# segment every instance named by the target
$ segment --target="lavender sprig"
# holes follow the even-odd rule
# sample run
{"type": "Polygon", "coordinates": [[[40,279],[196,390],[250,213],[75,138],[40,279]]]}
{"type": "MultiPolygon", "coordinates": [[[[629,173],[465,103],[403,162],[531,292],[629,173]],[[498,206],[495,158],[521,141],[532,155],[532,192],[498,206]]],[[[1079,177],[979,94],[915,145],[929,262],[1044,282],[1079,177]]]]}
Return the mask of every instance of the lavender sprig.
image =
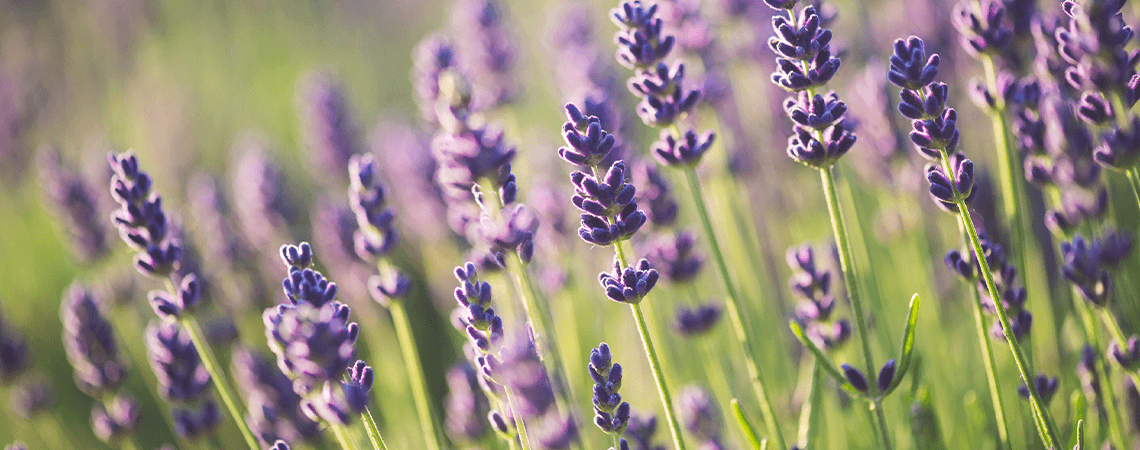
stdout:
{"type": "Polygon", "coordinates": [[[65,165],[58,151],[50,147],[40,148],[37,157],[41,185],[52,212],[64,222],[65,230],[71,239],[72,254],[82,263],[89,264],[98,262],[109,253],[110,247],[93,189],[81,174],[65,165]]]}
{"type": "MultiPolygon", "coordinates": [[[[175,289],[172,275],[182,259],[181,240],[171,232],[172,228],[163,209],[160,195],[152,189],[152,178],[140,168],[138,158],[132,150],[122,154],[109,153],[108,160],[113,173],[110,181],[112,197],[120,206],[111,216],[124,241],[138,252],[135,257],[135,266],[139,272],[149,277],[163,279],[167,289],[151,291],[148,296],[153,309],[165,322],[154,330],[152,351],[169,350],[184,336],[191,342],[196,354],[202,355],[201,364],[210,379],[217,380],[214,385],[232,419],[236,422],[248,446],[255,450],[259,447],[247,424],[243,421],[230,389],[220,376],[220,366],[209,345],[204,339],[193,311],[199,300],[199,286],[195,274],[182,276],[180,289],[175,289]],[[177,322],[184,334],[180,334],[172,322],[177,322]]],[[[197,426],[207,422],[204,412],[193,421],[189,415],[175,416],[175,427],[197,426]]],[[[197,429],[187,428],[183,431],[193,432],[197,429]]]]}

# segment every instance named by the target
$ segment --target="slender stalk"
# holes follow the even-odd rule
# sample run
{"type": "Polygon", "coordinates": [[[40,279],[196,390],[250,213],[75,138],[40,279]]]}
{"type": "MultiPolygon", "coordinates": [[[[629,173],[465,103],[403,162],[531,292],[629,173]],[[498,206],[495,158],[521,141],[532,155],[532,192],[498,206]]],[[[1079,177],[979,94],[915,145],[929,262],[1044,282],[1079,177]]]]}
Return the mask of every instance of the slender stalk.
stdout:
{"type": "Polygon", "coordinates": [[[387,450],[387,447],[372,416],[370,409],[366,407],[364,412],[360,413],[367,430],[368,436],[374,449],[375,450],[387,450]]]}
{"type": "MultiPolygon", "coordinates": [[[[853,259],[846,226],[836,190],[834,177],[830,168],[820,169],[821,178],[833,230],[838,248],[839,257],[846,285],[856,322],[856,329],[860,341],[869,384],[873,399],[879,395],[876,380],[876,366],[873,362],[871,349],[858,281],[859,279],[853,259]]],[[[884,449],[891,449],[890,436],[880,402],[876,400],[871,402],[870,408],[875,412],[876,424],[884,449]]]]}
{"type": "MultiPolygon", "coordinates": [[[[200,355],[204,366],[212,378],[214,386],[231,416],[238,427],[247,445],[253,450],[261,449],[238,408],[224,375],[211,348],[204,338],[196,318],[192,315],[180,317],[179,322],[188,333],[200,355]]],[[[175,291],[171,287],[171,293],[175,291]]]]}
{"type": "Polygon", "coordinates": [[[1140,205],[1140,167],[1134,167],[1131,171],[1127,172],[1127,174],[1133,193],[1138,205],[1140,205]]]}
{"type": "MultiPolygon", "coordinates": [[[[520,443],[523,450],[530,450],[531,448],[529,437],[523,418],[516,415],[515,422],[520,443]]],[[[505,391],[506,400],[509,410],[513,412],[517,411],[514,405],[514,395],[509,388],[505,391]]]]}
{"type": "MultiPolygon", "coordinates": [[[[1033,377],[1027,365],[1025,355],[1019,343],[1009,335],[1012,328],[1009,318],[1004,306],[1000,300],[1001,297],[994,282],[992,273],[984,255],[967,203],[963,200],[957,203],[962,224],[966,227],[967,233],[981,269],[982,274],[991,298],[995,299],[994,303],[1000,323],[1007,336],[1006,341],[1009,345],[1022,379],[1026,384],[1035,418],[1038,423],[1038,432],[1047,448],[1056,448],[1060,440],[1050,413],[1042,401],[1033,382],[1033,377]]],[[[947,159],[943,153],[943,165],[947,164],[947,159]]]]}
{"type": "MultiPolygon", "coordinates": [[[[680,426],[675,414],[671,395],[667,386],[661,366],[643,314],[639,304],[631,304],[630,307],[643,343],[644,349],[655,380],[673,441],[675,450],[686,450],[685,445],[681,435],[680,426]]],[[[614,243],[615,252],[622,267],[628,267],[627,259],[621,241],[614,243]]]]}
{"type": "Polygon", "coordinates": [[[1074,292],[1074,303],[1080,304],[1075,306],[1081,319],[1081,324],[1087,341],[1095,350],[1096,357],[1092,367],[1097,379],[1101,380],[1102,397],[1101,402],[1104,406],[1106,414],[1109,418],[1108,425],[1109,432],[1116,445],[1126,449],[1126,438],[1124,434],[1124,422],[1117,408],[1116,401],[1115,386],[1109,378],[1110,371],[1104,359],[1097,328],[1089,302],[1082,300],[1076,292],[1074,292]]]}
{"type": "Polygon", "coordinates": [[[797,448],[810,449],[815,448],[814,444],[814,438],[819,429],[820,410],[822,406],[821,385],[821,369],[819,363],[813,359],[811,373],[808,401],[802,407],[799,425],[798,439],[797,448]]]}
{"type": "MultiPolygon", "coordinates": [[[[977,286],[972,284],[970,288],[974,302],[973,309],[976,329],[985,364],[988,384],[994,411],[999,441],[998,450],[1012,448],[1009,439],[1009,434],[1005,418],[1004,404],[996,376],[996,365],[986,326],[984,322],[983,308],[977,286]]],[[[963,236],[968,246],[968,236],[963,236]]]]}
{"type": "Polygon", "coordinates": [[[330,423],[329,426],[343,450],[357,450],[355,445],[348,439],[345,425],[341,424],[330,423]]]}
{"type": "Polygon", "coordinates": [[[439,436],[431,411],[427,393],[426,382],[422,364],[418,354],[409,318],[404,303],[402,299],[392,299],[389,306],[395,328],[412,389],[412,393],[426,447],[431,450],[440,450],[439,436]]]}
{"type": "Polygon", "coordinates": [[[737,301],[738,296],[714,231],[695,168],[691,168],[684,171],[702,226],[707,241],[718,271],[726,290],[725,304],[737,338],[744,351],[746,365],[753,390],[760,403],[762,414],[770,437],[775,440],[776,448],[788,448],[776,418],[775,412],[767,392],[759,366],[756,362],[752,342],[747,333],[737,301]]]}

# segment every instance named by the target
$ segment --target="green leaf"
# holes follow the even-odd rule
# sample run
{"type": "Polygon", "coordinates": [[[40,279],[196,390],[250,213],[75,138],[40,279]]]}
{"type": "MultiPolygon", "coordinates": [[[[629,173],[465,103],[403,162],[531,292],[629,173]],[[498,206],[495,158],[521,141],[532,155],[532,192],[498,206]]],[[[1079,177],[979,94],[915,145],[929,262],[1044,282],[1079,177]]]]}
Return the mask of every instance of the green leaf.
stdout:
{"type": "Polygon", "coordinates": [[[884,397],[888,395],[896,389],[903,379],[908,370],[911,363],[913,347],[914,347],[917,318],[920,302],[919,296],[917,293],[912,296],[910,303],[908,316],[900,356],[898,362],[899,366],[894,378],[891,383],[885,391],[880,393],[880,397],[884,397]]]}
{"type": "Polygon", "coordinates": [[[1067,448],[1083,448],[1083,419],[1086,417],[1087,407],[1086,399],[1082,391],[1078,389],[1073,391],[1071,398],[1072,411],[1074,416],[1073,419],[1077,424],[1068,442],[1067,448]]]}
{"type": "Polygon", "coordinates": [[[793,333],[814,355],[823,368],[846,390],[857,396],[865,396],[865,394],[857,390],[851,386],[843,372],[824,354],[822,350],[817,347],[814,342],[809,339],[800,325],[794,321],[790,321],[789,324],[793,333]]]}
{"type": "Polygon", "coordinates": [[[767,439],[761,440],[753,427],[747,418],[740,405],[737,399],[733,398],[730,402],[733,410],[734,415],[740,427],[754,450],[764,450],[766,447],[767,439]]]}
{"type": "Polygon", "coordinates": [[[1077,421],[1075,437],[1076,437],[1076,443],[1073,450],[1085,450],[1084,440],[1083,419],[1077,421]]]}

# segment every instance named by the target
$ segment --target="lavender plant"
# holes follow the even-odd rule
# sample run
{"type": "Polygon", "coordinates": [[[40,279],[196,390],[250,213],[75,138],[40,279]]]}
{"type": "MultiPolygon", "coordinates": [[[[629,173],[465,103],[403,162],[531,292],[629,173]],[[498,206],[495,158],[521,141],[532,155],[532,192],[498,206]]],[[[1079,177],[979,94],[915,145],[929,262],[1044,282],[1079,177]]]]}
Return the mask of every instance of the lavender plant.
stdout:
{"type": "MultiPolygon", "coordinates": [[[[152,189],[152,178],[140,169],[138,158],[132,150],[122,154],[110,154],[108,158],[113,174],[111,181],[111,194],[120,207],[110,216],[126,243],[138,252],[134,258],[136,269],[145,276],[164,280],[167,290],[154,290],[148,293],[151,307],[163,321],[163,325],[151,327],[150,346],[153,366],[156,370],[176,362],[170,359],[174,350],[180,350],[179,357],[199,359],[196,355],[201,355],[200,362],[205,374],[211,379],[229,414],[237,425],[246,443],[252,450],[259,447],[233,399],[232,392],[220,376],[221,372],[209,344],[204,339],[194,311],[200,299],[199,284],[196,276],[192,273],[182,277],[179,289],[175,288],[173,275],[182,257],[182,243],[170,233],[172,227],[163,209],[161,196],[152,189]],[[183,338],[192,343],[194,357],[185,348],[175,348],[183,338]]],[[[194,426],[207,424],[206,409],[193,422],[194,426]]],[[[188,418],[180,425],[176,416],[176,427],[191,423],[188,418]]],[[[196,429],[186,428],[187,434],[195,434],[196,429]]],[[[201,385],[210,386],[202,380],[194,380],[201,385]]]]}
{"type": "MultiPolygon", "coordinates": [[[[904,117],[912,120],[911,140],[921,155],[931,161],[926,170],[927,178],[930,183],[930,194],[937,205],[949,212],[959,216],[961,226],[965,228],[975,255],[986,255],[967,204],[974,193],[973,163],[956,150],[960,136],[957,126],[957,112],[947,106],[949,88],[943,83],[934,82],[940,60],[936,53],[927,57],[924,42],[915,36],[905,40],[899,39],[895,43],[887,78],[901,88],[899,111],[904,117]]],[[[1060,440],[1052,416],[1032,383],[1027,388],[1032,406],[1034,421],[1040,437],[1047,446],[1055,446],[1060,440]]],[[[995,280],[995,274],[986,258],[978,257],[977,263],[991,299],[1004,299],[995,280]]],[[[1023,381],[1030,380],[1032,375],[1025,353],[1016,338],[1007,340],[1023,381]]],[[[1014,329],[1004,302],[994,300],[993,305],[1004,335],[1008,336],[1014,329]]]]}

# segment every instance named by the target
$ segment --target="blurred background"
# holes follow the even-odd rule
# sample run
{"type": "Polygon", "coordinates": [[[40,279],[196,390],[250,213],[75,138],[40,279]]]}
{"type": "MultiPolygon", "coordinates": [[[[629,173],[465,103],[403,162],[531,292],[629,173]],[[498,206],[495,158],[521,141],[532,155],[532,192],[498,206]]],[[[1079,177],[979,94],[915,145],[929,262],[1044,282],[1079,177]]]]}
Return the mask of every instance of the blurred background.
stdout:
{"type": "MultiPolygon", "coordinates": [[[[102,219],[111,211],[106,154],[134,148],[191,243],[199,265],[212,278],[208,298],[218,306],[206,314],[219,346],[239,341],[264,351],[261,309],[284,300],[278,286],[285,270],[275,259],[279,245],[307,240],[362,326],[362,352],[377,371],[373,410],[391,449],[413,449],[421,444],[406,376],[387,313],[368,297],[363,284],[370,271],[340,244],[347,202],[345,176],[314,163],[306,118],[320,92],[338,91],[357,150],[377,154],[405,237],[396,262],[415,276],[413,323],[438,418],[443,421],[448,368],[461,359],[464,337],[450,326],[452,267],[463,263],[467,247],[450,229],[431,185],[430,131],[417,106],[413,56],[417,42],[436,32],[461,36],[466,9],[449,1],[2,0],[0,12],[0,314],[32,348],[33,367],[25,377],[46,380],[54,405],[26,421],[6,404],[0,406],[0,444],[23,439],[34,449],[105,448],[89,427],[91,400],[76,387],[61,343],[60,300],[72,281],[84,282],[117,304],[112,320],[132,367],[127,387],[143,406],[143,423],[136,435],[140,449],[178,442],[165,420],[140,336],[152,316],[144,294],[159,285],[133,272],[128,251],[105,220],[108,254],[87,259],[53,202],[42,172],[52,152],[92,187],[93,205],[102,219]],[[220,197],[222,216],[249,252],[240,278],[221,259],[212,214],[202,208],[220,197]],[[273,211],[257,210],[258,201],[275,204],[273,211]]],[[[919,370],[885,406],[900,449],[913,446],[912,427],[937,427],[950,448],[992,448],[988,401],[967,292],[943,266],[942,254],[959,243],[953,219],[930,204],[918,157],[889,130],[902,128],[883,99],[886,56],[894,39],[916,34],[944,58],[940,78],[952,86],[965,148],[990,180],[996,168],[988,118],[965,96],[967,80],[982,73],[978,63],[961,52],[945,0],[838,0],[834,34],[845,49],[842,71],[831,83],[861,122],[857,147],[837,167],[858,261],[870,294],[878,361],[896,353],[911,293],[923,296],[918,337],[919,370]],[[913,405],[925,397],[934,407],[928,411],[913,405]]],[[[831,229],[816,175],[784,155],[790,127],[780,108],[785,95],[767,80],[775,65],[766,44],[772,11],[758,1],[682,1],[670,11],[701,11],[706,22],[679,28],[683,40],[716,39],[738,114],[728,117],[704,110],[693,119],[724,134],[701,168],[717,227],[725,242],[752,331],[766,343],[760,359],[771,381],[786,434],[791,435],[804,394],[796,387],[810,365],[786,327],[795,299],[788,287],[784,249],[807,241],[829,260],[831,229]]],[[[614,2],[502,1],[502,20],[514,52],[510,100],[488,112],[488,119],[501,122],[520,155],[514,164],[524,199],[543,213],[544,229],[564,214],[572,232],[577,212],[570,209],[567,166],[557,159],[563,103],[582,97],[565,80],[589,63],[622,86],[629,72],[612,61],[614,26],[605,15],[614,2]],[[576,59],[565,43],[576,32],[591,33],[599,59],[576,59]]],[[[610,266],[610,253],[572,239],[539,251],[533,269],[552,311],[578,409],[586,412],[582,433],[588,448],[604,448],[609,438],[589,424],[588,350],[607,340],[627,372],[623,396],[638,412],[661,413],[636,330],[624,309],[606,299],[594,279],[610,266]]],[[[692,382],[710,389],[724,418],[731,419],[727,400],[737,396],[757,424],[760,416],[727,326],[694,341],[671,331],[674,308],[724,295],[710,268],[689,288],[665,284],[645,303],[670,381],[679,390],[692,382]]],[[[1049,294],[1069,289],[1056,271],[1055,242],[1040,224],[1025,279],[1038,324],[1031,340],[1038,369],[1060,376],[1062,388],[1053,406],[1058,419],[1070,417],[1069,396],[1082,386],[1071,365],[1077,343],[1071,321],[1053,316],[1049,294]]],[[[824,448],[869,448],[874,443],[862,410],[833,388],[827,394],[824,448]]],[[[994,343],[1018,448],[1036,441],[1027,403],[1016,397],[1016,370],[1003,345],[994,343]]],[[[1120,274],[1119,316],[1127,331],[1140,326],[1140,262],[1133,256],[1120,274]]],[[[636,101],[627,93],[611,96],[611,107],[629,118],[620,129],[631,155],[646,155],[653,135],[632,113],[636,101]]],[[[1135,230],[1140,218],[1131,201],[1113,201],[1112,219],[1120,229],[1135,230]]],[[[234,424],[225,421],[218,440],[185,448],[239,448],[234,424]]],[[[676,180],[683,223],[696,227],[693,205],[676,180]]],[[[1108,176],[1110,199],[1132,197],[1121,177],[1108,176]]],[[[743,435],[729,419],[724,435],[733,448],[744,448],[743,435]]],[[[709,67],[690,52],[693,81],[709,67]]],[[[1039,224],[1044,202],[1033,192],[1033,222],[1039,224]]],[[[511,298],[506,279],[493,279],[497,295],[511,298]]],[[[834,359],[857,360],[856,346],[847,346],[834,359]]],[[[983,212],[994,203],[982,195],[977,208],[983,212]]],[[[0,385],[0,397],[8,399],[14,388],[0,385]]],[[[1039,8],[1055,12],[1059,7],[1046,0],[1039,8]]]]}

